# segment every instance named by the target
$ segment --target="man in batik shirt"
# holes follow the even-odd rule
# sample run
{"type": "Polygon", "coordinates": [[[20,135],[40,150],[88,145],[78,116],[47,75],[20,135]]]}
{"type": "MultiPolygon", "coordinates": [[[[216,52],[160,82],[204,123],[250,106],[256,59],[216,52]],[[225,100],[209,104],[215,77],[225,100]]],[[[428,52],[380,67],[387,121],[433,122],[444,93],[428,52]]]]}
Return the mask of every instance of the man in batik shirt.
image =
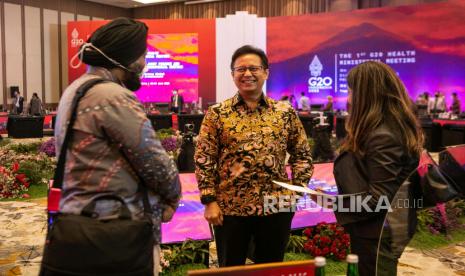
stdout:
{"type": "Polygon", "coordinates": [[[288,177],[285,165],[286,151],[291,155],[289,161],[292,173],[292,184],[306,186],[312,174],[313,169],[309,145],[302,125],[295,111],[288,102],[274,100],[265,96],[261,89],[269,75],[268,60],[263,50],[250,46],[243,46],[235,51],[232,57],[231,66],[233,80],[239,92],[232,98],[209,108],[203,123],[198,137],[195,157],[197,178],[202,202],[205,206],[205,217],[214,227],[220,266],[244,265],[250,240],[254,242],[255,250],[255,263],[277,262],[283,260],[285,248],[288,242],[293,212],[273,212],[273,208],[265,208],[265,202],[271,197],[278,198],[289,193],[273,184],[272,180],[287,181],[288,177]]]}

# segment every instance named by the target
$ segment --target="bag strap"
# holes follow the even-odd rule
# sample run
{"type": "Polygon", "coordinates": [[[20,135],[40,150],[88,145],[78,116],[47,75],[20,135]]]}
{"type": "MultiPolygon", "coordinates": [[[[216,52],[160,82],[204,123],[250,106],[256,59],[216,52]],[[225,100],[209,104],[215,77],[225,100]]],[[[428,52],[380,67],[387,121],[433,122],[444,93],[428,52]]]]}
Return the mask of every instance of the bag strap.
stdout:
{"type": "Polygon", "coordinates": [[[95,78],[85,82],[82,86],[80,86],[75,95],[72,102],[71,107],[71,115],[68,124],[63,142],[61,148],[54,175],[53,188],[62,189],[64,177],[65,166],[66,160],[67,150],[72,139],[73,134],[72,130],[77,117],[77,110],[79,102],[85,95],[90,88],[97,84],[106,81],[100,78],[95,78]]]}

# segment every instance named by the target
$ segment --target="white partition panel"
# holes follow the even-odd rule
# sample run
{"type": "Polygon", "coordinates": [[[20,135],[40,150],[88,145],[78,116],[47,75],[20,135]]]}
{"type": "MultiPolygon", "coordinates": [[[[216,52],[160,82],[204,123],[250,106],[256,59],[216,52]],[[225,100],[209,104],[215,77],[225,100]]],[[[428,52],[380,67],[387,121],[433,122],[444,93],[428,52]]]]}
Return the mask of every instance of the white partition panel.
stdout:
{"type": "Polygon", "coordinates": [[[23,78],[23,64],[22,41],[22,37],[21,6],[16,4],[4,3],[5,29],[5,50],[6,54],[5,61],[7,70],[6,75],[7,97],[9,97],[10,90],[9,89],[10,86],[18,86],[22,95],[24,95],[23,78]]]}
{"type": "MultiPolygon", "coordinates": [[[[266,18],[259,18],[255,15],[248,14],[248,12],[236,12],[236,15],[229,15],[224,18],[216,18],[216,72],[217,76],[216,81],[216,101],[219,102],[234,96],[237,90],[232,80],[230,67],[231,57],[235,50],[240,47],[247,44],[255,46],[262,49],[266,52],[266,18]]],[[[266,92],[266,86],[263,87],[265,94],[266,92]]]]}
{"type": "Polygon", "coordinates": [[[82,15],[78,14],[77,17],[77,21],[83,21],[90,20],[90,16],[82,15]]]}
{"type": "Polygon", "coordinates": [[[62,12],[61,15],[61,36],[62,58],[62,86],[64,90],[68,85],[68,44],[67,27],[67,23],[70,21],[74,21],[74,14],[70,13],[62,12]]]}
{"type": "Polygon", "coordinates": [[[93,21],[104,20],[104,18],[98,17],[93,17],[92,19],[93,21]]]}
{"type": "Polygon", "coordinates": [[[58,43],[58,11],[52,10],[44,9],[43,23],[44,27],[44,57],[45,73],[45,99],[47,103],[58,103],[59,99],[59,68],[58,43]]]}
{"type": "MultiPolygon", "coordinates": [[[[0,34],[0,104],[4,104],[7,103],[8,96],[7,98],[6,94],[4,98],[4,87],[3,70],[3,66],[2,66],[4,61],[1,52],[2,54],[2,37],[0,34]]],[[[2,27],[2,22],[0,20],[0,31],[2,27]]],[[[6,108],[5,105],[3,108],[7,109],[6,108]]],[[[1,108],[0,111],[2,111],[1,108]]]]}
{"type": "Polygon", "coordinates": [[[37,93],[42,100],[42,74],[41,51],[42,47],[41,43],[40,16],[40,8],[25,6],[25,28],[26,62],[26,76],[27,84],[28,98],[31,99],[33,93],[37,93]]]}

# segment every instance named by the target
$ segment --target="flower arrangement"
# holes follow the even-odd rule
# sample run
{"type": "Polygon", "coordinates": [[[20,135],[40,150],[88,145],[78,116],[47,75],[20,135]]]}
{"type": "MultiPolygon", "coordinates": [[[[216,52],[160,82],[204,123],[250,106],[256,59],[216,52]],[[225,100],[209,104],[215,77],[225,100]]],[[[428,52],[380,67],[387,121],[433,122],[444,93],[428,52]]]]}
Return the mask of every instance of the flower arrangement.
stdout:
{"type": "Polygon", "coordinates": [[[161,273],[161,275],[171,275],[172,270],[181,265],[188,264],[203,263],[208,259],[209,249],[209,243],[206,241],[196,241],[188,239],[181,244],[167,245],[161,245],[160,264],[159,270],[161,273]]]}
{"type": "Polygon", "coordinates": [[[175,160],[176,160],[180,152],[180,150],[182,142],[182,137],[179,132],[172,129],[161,129],[157,131],[157,136],[160,140],[161,144],[168,154],[175,160]]]}
{"type": "Polygon", "coordinates": [[[18,172],[20,168],[18,163],[14,163],[11,167],[11,169],[4,167],[0,166],[0,198],[15,198],[22,197],[27,198],[30,196],[26,193],[29,187],[29,181],[25,174],[19,173],[18,172]]]}
{"type": "Polygon", "coordinates": [[[329,224],[324,222],[320,222],[314,227],[305,229],[303,233],[308,239],[304,246],[304,250],[314,257],[318,256],[322,256],[327,258],[331,258],[335,260],[344,260],[350,252],[350,238],[349,234],[345,233],[344,229],[341,225],[337,224],[329,224]]]}
{"type": "Polygon", "coordinates": [[[432,208],[425,209],[418,212],[418,219],[420,227],[426,229],[431,233],[436,235],[443,234],[448,235],[452,231],[456,229],[463,229],[465,226],[459,219],[465,215],[465,201],[460,199],[439,204],[432,208]]]}
{"type": "Polygon", "coordinates": [[[43,152],[44,153],[48,156],[50,157],[54,157],[56,156],[55,145],[55,140],[56,139],[52,138],[42,143],[39,149],[39,152],[43,152]]]}

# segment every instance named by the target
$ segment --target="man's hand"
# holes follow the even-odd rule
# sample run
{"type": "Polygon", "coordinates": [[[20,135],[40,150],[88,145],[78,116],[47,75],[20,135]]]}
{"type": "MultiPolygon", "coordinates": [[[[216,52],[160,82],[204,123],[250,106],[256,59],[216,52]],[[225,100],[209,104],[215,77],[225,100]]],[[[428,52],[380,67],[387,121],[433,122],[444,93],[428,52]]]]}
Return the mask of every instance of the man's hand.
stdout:
{"type": "Polygon", "coordinates": [[[219,206],[217,202],[211,202],[206,205],[205,208],[204,216],[207,221],[211,224],[216,226],[218,225],[222,225],[223,221],[223,216],[219,206]]]}
{"type": "Polygon", "coordinates": [[[162,216],[162,222],[167,222],[171,221],[172,218],[175,212],[175,211],[172,207],[168,206],[167,205],[166,209],[164,209],[162,216]]]}

